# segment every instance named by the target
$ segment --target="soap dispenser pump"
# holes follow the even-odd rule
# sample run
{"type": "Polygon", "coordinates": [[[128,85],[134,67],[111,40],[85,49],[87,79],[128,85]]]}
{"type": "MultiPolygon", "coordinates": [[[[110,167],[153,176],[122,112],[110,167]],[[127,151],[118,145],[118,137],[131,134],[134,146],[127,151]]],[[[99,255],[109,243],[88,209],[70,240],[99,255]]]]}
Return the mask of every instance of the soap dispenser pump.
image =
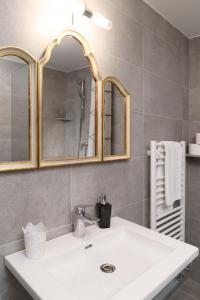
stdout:
{"type": "Polygon", "coordinates": [[[96,204],[97,216],[100,219],[99,223],[99,227],[102,228],[110,228],[111,213],[112,205],[106,201],[106,195],[104,194],[98,198],[101,201],[96,204]]]}

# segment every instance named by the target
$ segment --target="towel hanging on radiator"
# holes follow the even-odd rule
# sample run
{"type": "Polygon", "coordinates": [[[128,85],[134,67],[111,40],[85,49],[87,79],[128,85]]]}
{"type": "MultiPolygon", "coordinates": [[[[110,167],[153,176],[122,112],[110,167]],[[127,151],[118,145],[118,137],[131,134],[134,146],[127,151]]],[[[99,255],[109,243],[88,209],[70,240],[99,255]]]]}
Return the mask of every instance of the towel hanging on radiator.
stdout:
{"type": "Polygon", "coordinates": [[[177,142],[167,141],[163,141],[164,146],[165,150],[165,202],[167,206],[171,206],[177,200],[181,199],[181,178],[182,156],[182,151],[181,144],[177,142]]]}
{"type": "Polygon", "coordinates": [[[151,148],[149,152],[151,157],[151,229],[158,231],[158,232],[180,240],[184,241],[185,237],[185,142],[183,141],[179,143],[181,148],[181,165],[180,194],[180,198],[175,201],[173,201],[171,205],[166,205],[166,176],[165,167],[167,159],[166,156],[166,151],[164,142],[151,141],[151,148]]]}

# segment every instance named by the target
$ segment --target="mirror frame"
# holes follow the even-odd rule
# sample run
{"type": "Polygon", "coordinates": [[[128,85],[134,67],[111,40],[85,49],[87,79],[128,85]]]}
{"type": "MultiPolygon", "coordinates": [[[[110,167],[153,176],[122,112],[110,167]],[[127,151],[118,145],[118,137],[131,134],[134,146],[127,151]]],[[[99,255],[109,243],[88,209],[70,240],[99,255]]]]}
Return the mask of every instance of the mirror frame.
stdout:
{"type": "Polygon", "coordinates": [[[0,47],[0,57],[9,56],[14,56],[18,57],[23,60],[28,64],[29,70],[29,158],[31,158],[27,161],[0,162],[0,171],[9,171],[29,169],[38,168],[37,143],[37,61],[27,52],[23,49],[11,46],[0,47]]]}
{"type": "Polygon", "coordinates": [[[101,102],[102,92],[101,94],[102,87],[102,83],[101,78],[96,60],[92,52],[88,43],[84,37],[77,32],[73,30],[66,30],[61,33],[48,45],[46,49],[43,57],[38,63],[38,93],[39,115],[39,167],[41,168],[45,167],[66,165],[79,164],[95,162],[100,162],[102,158],[102,148],[101,141],[102,143],[101,120],[101,108],[102,100],[101,102]],[[43,88],[43,69],[45,65],[50,60],[52,51],[55,47],[60,45],[63,38],[68,36],[74,38],[80,45],[83,51],[83,54],[88,60],[93,78],[95,80],[96,88],[96,142],[95,148],[96,150],[96,156],[88,158],[83,158],[67,157],[61,160],[59,159],[42,159],[42,134],[43,102],[43,98],[42,94],[43,88]]]}
{"type": "Polygon", "coordinates": [[[130,126],[130,95],[119,80],[116,77],[112,76],[108,76],[103,79],[102,90],[102,159],[104,162],[107,161],[122,160],[129,159],[131,158],[130,153],[130,126]],[[110,82],[116,86],[119,90],[124,98],[125,112],[124,110],[125,118],[125,128],[124,132],[125,136],[125,153],[120,155],[110,155],[108,156],[104,155],[105,137],[105,130],[104,126],[105,118],[104,114],[105,100],[105,95],[104,91],[106,82],[110,82]]]}

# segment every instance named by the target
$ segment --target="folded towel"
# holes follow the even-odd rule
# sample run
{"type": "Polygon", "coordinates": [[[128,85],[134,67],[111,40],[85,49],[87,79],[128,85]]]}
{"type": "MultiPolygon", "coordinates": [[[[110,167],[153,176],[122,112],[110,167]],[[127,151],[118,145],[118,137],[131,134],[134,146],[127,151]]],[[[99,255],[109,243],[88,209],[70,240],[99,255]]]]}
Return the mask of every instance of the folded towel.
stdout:
{"type": "Polygon", "coordinates": [[[167,206],[171,206],[176,200],[181,199],[181,184],[182,162],[182,153],[181,144],[177,142],[164,141],[165,153],[166,151],[165,158],[165,203],[167,206]]]}

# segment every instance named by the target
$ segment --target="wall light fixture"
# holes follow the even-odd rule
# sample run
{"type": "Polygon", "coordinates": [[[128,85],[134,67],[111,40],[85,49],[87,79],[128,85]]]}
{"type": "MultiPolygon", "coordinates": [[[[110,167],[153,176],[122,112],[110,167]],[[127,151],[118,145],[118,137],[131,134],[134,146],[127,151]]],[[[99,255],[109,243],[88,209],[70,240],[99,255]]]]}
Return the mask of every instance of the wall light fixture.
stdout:
{"type": "Polygon", "coordinates": [[[80,0],[67,0],[67,7],[71,12],[79,15],[83,15],[89,18],[92,22],[101,27],[107,30],[110,30],[112,27],[112,22],[100,14],[96,12],[94,12],[90,10],[86,7],[85,3],[80,0]]]}

